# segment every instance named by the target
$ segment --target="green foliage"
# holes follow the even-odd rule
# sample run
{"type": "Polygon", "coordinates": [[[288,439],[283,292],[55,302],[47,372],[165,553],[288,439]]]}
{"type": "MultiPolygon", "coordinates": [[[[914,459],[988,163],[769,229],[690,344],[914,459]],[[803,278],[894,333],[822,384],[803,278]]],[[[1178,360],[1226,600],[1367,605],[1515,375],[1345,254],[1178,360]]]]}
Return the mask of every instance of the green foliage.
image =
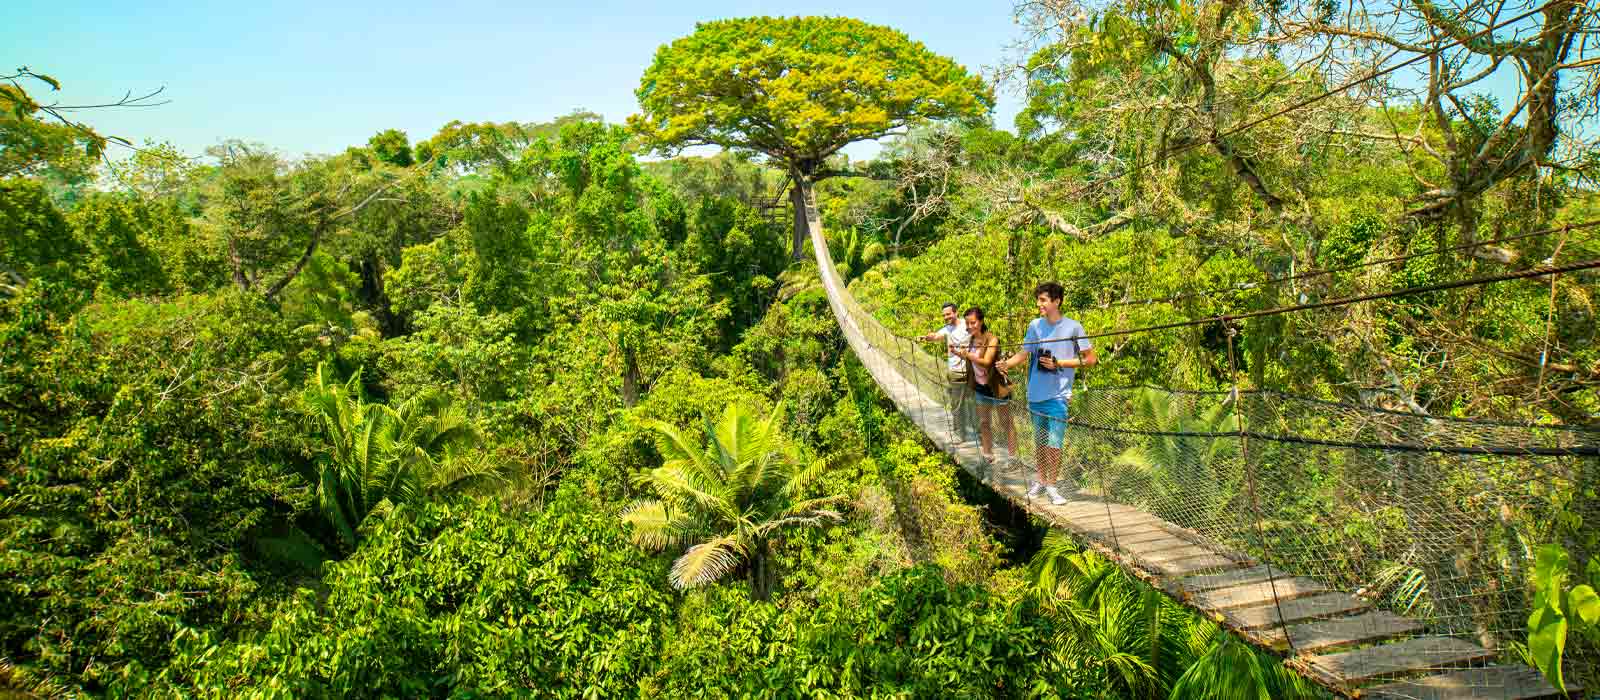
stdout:
{"type": "MultiPolygon", "coordinates": [[[[793,212],[774,199],[792,178],[791,205],[814,195],[842,276],[886,324],[910,335],[935,326],[938,300],[984,306],[1003,343],[1020,339],[1036,281],[1061,279],[1069,313],[1095,333],[1506,270],[1496,256],[1430,256],[1267,287],[1266,277],[1348,265],[1600,215],[1600,201],[1565,169],[1491,171],[1492,188],[1458,197],[1448,221],[1397,214],[1461,178],[1413,141],[1440,145],[1445,135],[1500,162],[1538,144],[1485,135],[1502,110],[1493,98],[1464,99],[1442,128],[1425,107],[1318,104],[1305,120],[1274,119],[1245,134],[1218,136],[1255,113],[1321,89],[1318,75],[1257,53],[1261,8],[1183,0],[1155,5],[1129,0],[1091,9],[1088,17],[1022,17],[1045,30],[1027,63],[1018,136],[980,126],[994,99],[984,82],[896,30],[843,18],[749,18],[707,22],[659,51],[639,83],[641,110],[625,130],[581,111],[541,124],[454,121],[418,144],[391,128],[337,156],[288,159],[264,147],[224,141],[205,165],[151,143],[88,184],[107,138],[61,123],[15,84],[0,85],[0,610],[0,691],[102,693],[113,696],[1301,697],[1315,694],[1269,657],[1053,535],[1030,571],[1004,565],[1004,548],[1038,533],[996,535],[996,514],[890,403],[842,341],[813,264],[783,257],[793,212]],[[849,162],[843,145],[900,133],[873,162],[849,162]],[[707,142],[729,149],[709,158],[638,159],[707,142]],[[1099,176],[1124,176],[1111,187],[1080,187],[1099,176]],[[1118,303],[1181,294],[1176,303],[1118,303]]],[[[1385,403],[1404,394],[1439,412],[1585,422],[1600,408],[1591,280],[1571,276],[1550,284],[1500,284],[1466,301],[1447,293],[1247,322],[1233,349],[1250,385],[1385,403]]],[[[1594,536],[1578,512],[1593,488],[1534,483],[1552,507],[1515,513],[1473,566],[1526,567],[1508,581],[1531,577],[1528,659],[1570,684],[1600,639],[1594,536]],[[1523,563],[1517,541],[1567,543],[1523,563]],[[1563,557],[1588,564],[1581,582],[1563,557]]],[[[1222,510],[1236,494],[1235,441],[1156,437],[1074,459],[1115,466],[1110,492],[1159,512],[1183,500],[1222,510]],[[1215,489],[1181,493],[1204,465],[1215,489]]],[[[1215,388],[1233,383],[1226,335],[1199,326],[1107,339],[1091,382],[1215,388]]],[[[1379,507],[1341,521],[1345,558],[1386,562],[1368,588],[1396,610],[1426,611],[1443,580],[1394,543],[1410,537],[1405,513],[1379,507]]],[[[1291,462],[1253,444],[1294,525],[1333,523],[1349,497],[1326,486],[1340,464],[1291,462]]],[[[1132,417],[1171,433],[1236,429],[1231,404],[1192,414],[1151,394],[1132,417]]],[[[1513,264],[1594,258],[1595,243],[1575,235],[1524,241],[1496,253],[1513,264]]],[[[1439,493],[1477,509],[1480,485],[1449,483],[1439,493]]]]}
{"type": "Polygon", "coordinates": [[[740,404],[730,402],[718,423],[705,425],[707,447],[700,448],[673,425],[659,421],[646,424],[662,436],[660,446],[666,463],[642,475],[639,481],[659,495],[659,500],[639,500],[622,513],[636,543],[652,551],[687,549],[672,565],[670,580],[678,589],[713,583],[742,565],[748,570],[752,596],[766,601],[774,584],[768,561],[773,544],[786,529],[818,526],[842,517],[830,508],[841,496],[812,494],[811,486],[828,468],[822,459],[804,467],[777,427],[782,415],[781,407],[760,422],[740,404]]]}
{"type": "Polygon", "coordinates": [[[1182,396],[1154,388],[1141,390],[1133,401],[1134,417],[1151,430],[1164,434],[1151,436],[1127,448],[1110,461],[1113,473],[1111,489],[1143,502],[1153,513],[1176,514],[1180,509],[1197,508],[1208,516],[1226,512],[1239,492],[1244,478],[1243,463],[1235,461],[1239,442],[1191,435],[1224,433],[1239,429],[1233,400],[1219,401],[1199,415],[1192,415],[1182,396]],[[1197,493],[1194,486],[1199,483],[1213,484],[1203,493],[1197,493]]]}
{"type": "Polygon", "coordinates": [[[78,280],[87,273],[81,268],[89,253],[86,247],[73,233],[66,219],[53,204],[43,186],[37,182],[23,179],[0,179],[0,285],[0,291],[10,294],[33,278],[43,278],[63,281],[78,280]]]}
{"type": "Polygon", "coordinates": [[[412,319],[415,332],[407,336],[386,341],[382,362],[389,391],[398,396],[407,397],[439,388],[465,405],[475,409],[485,402],[506,400],[518,386],[526,386],[524,376],[530,371],[515,339],[515,322],[511,316],[496,312],[476,312],[470,307],[441,304],[432,305],[412,319]]]}
{"type": "Polygon", "coordinates": [[[251,618],[257,599],[273,589],[278,564],[253,547],[254,538],[287,529],[312,502],[297,444],[300,431],[289,399],[301,369],[288,360],[292,336],[258,300],[241,296],[185,297],[162,303],[131,301],[93,304],[69,318],[58,289],[41,283],[0,305],[0,337],[5,337],[0,425],[7,425],[0,451],[0,604],[8,612],[0,626],[0,648],[14,661],[77,686],[103,689],[124,675],[162,666],[169,655],[168,641],[181,629],[237,624],[251,618]]]}
{"type": "Polygon", "coordinates": [[[414,164],[409,140],[405,132],[395,129],[387,129],[375,135],[369,140],[367,145],[375,158],[381,162],[398,167],[409,167],[414,164]]]}
{"type": "Polygon", "coordinates": [[[156,243],[164,238],[183,234],[165,228],[175,223],[162,205],[143,202],[126,196],[99,194],[87,198],[80,202],[68,219],[78,238],[86,244],[92,257],[89,274],[111,293],[126,296],[136,296],[160,294],[169,290],[166,272],[154,248],[156,243]]]}
{"type": "Polygon", "coordinates": [[[1035,616],[1030,605],[1009,602],[976,586],[950,586],[934,567],[916,567],[887,575],[851,591],[823,599],[813,607],[779,607],[748,601],[726,589],[710,589],[685,601],[679,625],[666,631],[660,667],[642,684],[645,694],[656,696],[749,697],[988,697],[999,696],[1092,697],[1091,673],[1062,664],[1049,650],[1053,629],[1052,621],[1035,616]]]}
{"type": "Polygon", "coordinates": [[[777,18],[759,17],[697,23],[695,32],[660,49],[642,78],[637,93],[643,113],[628,121],[653,147],[672,149],[685,145],[712,144],[766,154],[790,167],[809,174],[847,143],[880,137],[907,124],[926,119],[977,119],[993,105],[992,90],[952,61],[932,53],[896,30],[846,18],[818,17],[777,18]]]}
{"type": "Polygon", "coordinates": [[[317,448],[317,505],[345,549],[354,550],[371,517],[387,517],[399,508],[455,489],[487,475],[476,463],[448,459],[448,451],[476,441],[477,434],[469,419],[455,406],[435,392],[421,392],[393,408],[363,400],[359,371],[342,384],[329,377],[326,365],[321,365],[303,397],[307,411],[320,429],[324,443],[317,448]]]}
{"type": "Polygon", "coordinates": [[[1103,681],[1121,697],[1216,698],[1317,698],[1322,692],[1284,668],[1276,658],[1253,649],[1218,626],[1186,610],[1162,592],[1123,574],[1114,564],[1091,552],[1081,551],[1067,536],[1052,530],[1030,565],[1033,589],[1045,609],[1061,621],[1058,649],[1105,673],[1103,681]]]}
{"type": "Polygon", "coordinates": [[[1567,586],[1569,555],[1560,545],[1550,544],[1539,548],[1532,581],[1534,593],[1531,613],[1527,621],[1527,646],[1531,661],[1556,688],[1565,690],[1566,684],[1562,668],[1569,630],[1578,631],[1593,641],[1600,642],[1600,597],[1595,592],[1600,586],[1600,560],[1591,559],[1586,574],[1589,582],[1567,586]]]}
{"type": "Polygon", "coordinates": [[[409,517],[384,521],[354,557],[329,567],[325,602],[306,589],[276,608],[269,627],[234,643],[211,635],[187,635],[179,641],[181,656],[157,685],[180,681],[200,697],[232,697],[241,686],[267,697],[430,696],[435,697],[544,695],[552,697],[611,697],[630,694],[641,674],[652,665],[662,622],[669,614],[671,597],[658,587],[659,568],[633,554],[619,525],[594,504],[564,495],[536,513],[508,511],[492,502],[420,505],[409,517]]]}
{"type": "Polygon", "coordinates": [[[20,175],[48,174],[70,182],[82,182],[88,180],[95,163],[103,155],[108,139],[86,126],[73,123],[63,123],[44,110],[44,106],[15,79],[27,76],[47,85],[54,91],[60,89],[59,83],[49,76],[32,73],[25,68],[14,75],[6,76],[5,84],[0,84],[0,178],[9,178],[20,175]]]}

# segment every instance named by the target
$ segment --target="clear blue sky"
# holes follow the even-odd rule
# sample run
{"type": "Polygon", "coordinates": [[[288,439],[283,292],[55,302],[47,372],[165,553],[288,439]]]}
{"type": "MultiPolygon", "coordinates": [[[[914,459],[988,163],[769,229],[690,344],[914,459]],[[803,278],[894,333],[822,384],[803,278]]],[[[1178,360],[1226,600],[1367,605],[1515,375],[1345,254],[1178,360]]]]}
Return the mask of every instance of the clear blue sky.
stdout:
{"type": "MultiPolygon", "coordinates": [[[[691,32],[696,21],[751,15],[846,15],[896,28],[975,71],[999,62],[1018,33],[1009,2],[960,2],[955,0],[783,3],[754,0],[681,3],[602,0],[545,8],[541,2],[236,2],[87,2],[56,0],[14,0],[0,25],[0,69],[25,65],[61,80],[63,103],[99,102],[164,86],[168,105],[144,110],[97,110],[81,116],[103,132],[135,140],[169,141],[193,155],[227,137],[261,142],[290,155],[338,152],[385,128],[402,128],[414,141],[426,138],[448,121],[544,121],[582,107],[617,122],[638,109],[633,91],[658,46],[691,32]]],[[[1002,94],[995,123],[1008,129],[1019,106],[1017,97],[1002,94]]],[[[871,147],[852,149],[857,158],[872,153],[871,147]]]]}

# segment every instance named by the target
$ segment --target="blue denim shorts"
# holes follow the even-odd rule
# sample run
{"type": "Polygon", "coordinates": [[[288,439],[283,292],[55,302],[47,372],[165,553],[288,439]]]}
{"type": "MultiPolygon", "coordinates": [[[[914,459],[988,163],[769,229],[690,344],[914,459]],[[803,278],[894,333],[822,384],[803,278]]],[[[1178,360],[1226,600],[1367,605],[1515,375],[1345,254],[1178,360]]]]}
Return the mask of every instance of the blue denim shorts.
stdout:
{"type": "Polygon", "coordinates": [[[1060,398],[1041,402],[1029,402],[1028,406],[1032,421],[1036,445],[1059,449],[1064,445],[1068,413],[1066,402],[1060,398]]]}
{"type": "Polygon", "coordinates": [[[981,393],[975,393],[976,400],[979,405],[990,406],[999,406],[1009,404],[1010,398],[996,398],[985,395],[981,393]]]}

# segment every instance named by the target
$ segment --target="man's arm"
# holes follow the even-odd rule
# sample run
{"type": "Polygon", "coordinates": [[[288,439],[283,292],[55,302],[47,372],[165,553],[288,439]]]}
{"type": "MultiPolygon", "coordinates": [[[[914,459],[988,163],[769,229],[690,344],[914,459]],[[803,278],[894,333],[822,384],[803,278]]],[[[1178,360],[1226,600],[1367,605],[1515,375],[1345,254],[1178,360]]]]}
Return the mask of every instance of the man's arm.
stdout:
{"type": "Polygon", "coordinates": [[[1025,349],[1020,349],[1009,358],[998,363],[1001,369],[1008,371],[1016,366],[1027,362],[1030,355],[1029,351],[1025,349]]]}
{"type": "Polygon", "coordinates": [[[917,339],[923,342],[934,342],[945,336],[945,332],[941,329],[918,337],[917,339]]]}
{"type": "Polygon", "coordinates": [[[1007,371],[1021,364],[1028,362],[1032,352],[1033,344],[1037,339],[1034,330],[1034,325],[1030,323],[1024,336],[1023,343],[1011,357],[1004,361],[999,363],[1002,370],[1007,371]]]}
{"type": "Polygon", "coordinates": [[[1084,348],[1080,353],[1079,357],[1062,360],[1057,359],[1057,364],[1064,367],[1075,368],[1087,367],[1096,365],[1098,361],[1093,348],[1084,348]]]}

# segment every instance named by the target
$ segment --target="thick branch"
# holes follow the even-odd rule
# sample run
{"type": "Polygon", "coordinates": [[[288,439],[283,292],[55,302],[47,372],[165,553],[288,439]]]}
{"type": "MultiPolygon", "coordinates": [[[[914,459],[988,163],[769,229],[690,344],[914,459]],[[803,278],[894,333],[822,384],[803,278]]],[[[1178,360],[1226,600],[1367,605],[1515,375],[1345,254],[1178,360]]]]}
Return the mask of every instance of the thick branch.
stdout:
{"type": "Polygon", "coordinates": [[[266,290],[265,296],[268,300],[273,299],[298,275],[313,256],[317,247],[327,228],[339,220],[357,213],[376,200],[384,192],[399,181],[395,179],[377,188],[359,203],[341,212],[329,216],[325,214],[320,218],[301,256],[286,274],[266,290]]]}

